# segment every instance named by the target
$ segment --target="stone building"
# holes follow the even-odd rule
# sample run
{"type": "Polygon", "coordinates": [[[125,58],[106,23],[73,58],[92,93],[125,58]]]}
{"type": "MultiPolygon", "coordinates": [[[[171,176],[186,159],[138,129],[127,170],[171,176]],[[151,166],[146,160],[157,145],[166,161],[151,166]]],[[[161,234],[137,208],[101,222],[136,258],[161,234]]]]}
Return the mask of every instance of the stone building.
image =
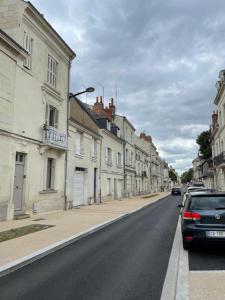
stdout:
{"type": "Polygon", "coordinates": [[[34,213],[65,208],[65,155],[67,148],[67,106],[69,79],[70,66],[75,54],[59,35],[30,2],[19,0],[1,0],[0,6],[1,49],[0,72],[0,85],[4,87],[0,91],[0,171],[0,200],[3,205],[5,213],[1,213],[1,219],[26,216],[27,213],[34,213]]]}
{"type": "Polygon", "coordinates": [[[69,208],[76,206],[91,204],[100,202],[100,182],[101,172],[100,168],[101,152],[102,137],[99,133],[99,129],[97,121],[93,117],[86,106],[78,98],[70,96],[70,113],[69,126],[68,143],[67,166],[67,200],[69,208]]]}

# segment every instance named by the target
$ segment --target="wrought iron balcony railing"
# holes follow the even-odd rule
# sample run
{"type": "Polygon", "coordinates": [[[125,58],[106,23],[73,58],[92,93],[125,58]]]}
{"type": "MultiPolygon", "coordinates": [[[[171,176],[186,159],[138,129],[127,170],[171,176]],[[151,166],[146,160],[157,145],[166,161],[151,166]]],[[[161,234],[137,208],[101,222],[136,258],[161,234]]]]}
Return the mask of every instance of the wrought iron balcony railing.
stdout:
{"type": "Polygon", "coordinates": [[[67,135],[64,133],[60,133],[56,128],[49,126],[47,126],[43,128],[43,141],[45,144],[49,144],[53,145],[58,146],[65,149],[67,148],[67,135]]]}
{"type": "Polygon", "coordinates": [[[224,151],[219,154],[220,155],[215,156],[213,160],[214,160],[214,165],[217,166],[221,164],[225,164],[225,151],[224,151]]]}

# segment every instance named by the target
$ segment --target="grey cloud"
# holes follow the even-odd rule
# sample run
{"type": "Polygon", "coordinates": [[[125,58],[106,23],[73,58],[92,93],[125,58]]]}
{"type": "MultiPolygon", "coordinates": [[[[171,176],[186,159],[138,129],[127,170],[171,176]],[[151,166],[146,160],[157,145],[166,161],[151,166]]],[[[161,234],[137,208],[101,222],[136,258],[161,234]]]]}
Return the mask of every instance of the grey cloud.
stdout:
{"type": "Polygon", "coordinates": [[[117,85],[118,95],[117,108],[120,113],[127,115],[139,132],[144,130],[153,136],[153,140],[160,145],[161,155],[181,171],[190,165],[197,152],[197,147],[194,143],[196,136],[204,126],[209,126],[215,92],[214,86],[219,70],[224,68],[225,54],[225,42],[221,34],[225,31],[225,2],[218,0],[182,0],[173,0],[169,1],[159,0],[142,0],[140,6],[140,1],[120,0],[110,0],[102,1],[92,0],[46,1],[34,0],[33,2],[74,50],[78,54],[73,64],[71,80],[71,87],[72,91],[78,91],[89,85],[94,85],[96,89],[96,94],[86,96],[89,103],[93,103],[95,96],[102,93],[101,83],[105,88],[105,94],[106,100],[115,95],[115,85],[117,85]],[[180,138],[181,146],[174,149],[168,146],[175,138],[180,138]],[[192,149],[183,149],[181,145],[191,139],[193,143],[192,149]]]}

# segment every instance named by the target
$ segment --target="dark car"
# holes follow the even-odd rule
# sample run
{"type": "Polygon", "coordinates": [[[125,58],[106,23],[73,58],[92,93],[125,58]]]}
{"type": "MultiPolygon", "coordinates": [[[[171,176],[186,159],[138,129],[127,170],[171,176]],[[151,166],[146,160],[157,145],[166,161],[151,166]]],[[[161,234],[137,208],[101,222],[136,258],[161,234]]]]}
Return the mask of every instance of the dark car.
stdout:
{"type": "Polygon", "coordinates": [[[181,226],[183,242],[183,248],[186,250],[190,249],[192,245],[200,242],[213,243],[225,243],[225,193],[214,193],[210,192],[208,193],[197,191],[199,192],[194,192],[187,195],[184,205],[182,204],[178,207],[183,207],[181,221],[181,226]]]}
{"type": "Polygon", "coordinates": [[[171,191],[171,195],[181,195],[181,189],[178,187],[174,188],[172,188],[171,191]]]}

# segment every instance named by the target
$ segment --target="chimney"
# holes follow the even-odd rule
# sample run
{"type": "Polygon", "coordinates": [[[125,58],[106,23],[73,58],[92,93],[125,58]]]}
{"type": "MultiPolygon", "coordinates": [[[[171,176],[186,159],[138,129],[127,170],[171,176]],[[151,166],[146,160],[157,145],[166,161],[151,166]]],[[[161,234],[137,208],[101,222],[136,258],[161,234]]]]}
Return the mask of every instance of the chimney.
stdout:
{"type": "Polygon", "coordinates": [[[105,109],[108,117],[111,121],[114,119],[116,108],[114,104],[114,100],[115,99],[111,98],[111,102],[109,103],[109,107],[105,109]]]}
{"type": "Polygon", "coordinates": [[[96,101],[93,106],[93,112],[95,112],[97,114],[102,114],[106,113],[104,111],[104,106],[102,100],[102,96],[100,96],[100,101],[99,103],[99,98],[97,95],[96,100],[96,101]]]}
{"type": "Polygon", "coordinates": [[[146,139],[146,136],[144,132],[142,133],[140,133],[140,138],[144,140],[146,139]]]}

